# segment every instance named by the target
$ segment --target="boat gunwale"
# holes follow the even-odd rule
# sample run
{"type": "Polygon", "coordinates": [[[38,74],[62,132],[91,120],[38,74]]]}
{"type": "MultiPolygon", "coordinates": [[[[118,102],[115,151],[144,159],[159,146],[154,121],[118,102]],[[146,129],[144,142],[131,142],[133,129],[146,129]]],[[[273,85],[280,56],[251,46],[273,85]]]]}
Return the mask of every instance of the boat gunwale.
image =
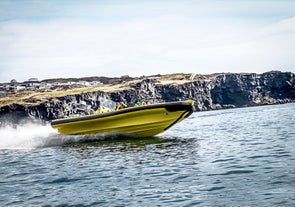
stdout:
{"type": "Polygon", "coordinates": [[[131,107],[126,108],[114,111],[98,114],[89,115],[81,116],[82,117],[65,118],[53,120],[52,119],[51,124],[52,126],[61,124],[65,124],[78,121],[85,121],[99,118],[103,118],[116,115],[132,112],[143,110],[154,109],[161,108],[165,108],[166,110],[171,112],[175,111],[179,111],[183,110],[188,111],[193,112],[193,105],[188,102],[183,101],[179,101],[177,102],[159,103],[157,104],[143,105],[131,107]]]}

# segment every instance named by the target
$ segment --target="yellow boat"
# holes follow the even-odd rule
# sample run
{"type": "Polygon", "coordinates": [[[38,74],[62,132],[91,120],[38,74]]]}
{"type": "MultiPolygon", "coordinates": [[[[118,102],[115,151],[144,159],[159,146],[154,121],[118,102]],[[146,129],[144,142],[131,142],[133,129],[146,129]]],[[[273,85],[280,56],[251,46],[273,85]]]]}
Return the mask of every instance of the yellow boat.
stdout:
{"type": "Polygon", "coordinates": [[[71,118],[58,119],[51,122],[52,127],[57,129],[60,133],[72,135],[89,134],[94,134],[113,135],[131,137],[146,137],[153,136],[162,132],[163,132],[175,124],[183,120],[193,113],[193,100],[187,100],[187,101],[183,101],[163,103],[144,105],[136,106],[100,114],[71,118]]]}

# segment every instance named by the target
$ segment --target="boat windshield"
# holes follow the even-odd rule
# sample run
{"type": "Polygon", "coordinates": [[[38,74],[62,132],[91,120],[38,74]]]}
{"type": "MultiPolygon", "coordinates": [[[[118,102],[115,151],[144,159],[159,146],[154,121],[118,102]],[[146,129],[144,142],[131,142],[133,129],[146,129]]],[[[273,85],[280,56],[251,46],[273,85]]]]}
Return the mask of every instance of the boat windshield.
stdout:
{"type": "Polygon", "coordinates": [[[99,98],[100,104],[100,106],[103,106],[111,109],[115,109],[116,105],[116,102],[113,101],[105,97],[101,97],[99,98]]]}

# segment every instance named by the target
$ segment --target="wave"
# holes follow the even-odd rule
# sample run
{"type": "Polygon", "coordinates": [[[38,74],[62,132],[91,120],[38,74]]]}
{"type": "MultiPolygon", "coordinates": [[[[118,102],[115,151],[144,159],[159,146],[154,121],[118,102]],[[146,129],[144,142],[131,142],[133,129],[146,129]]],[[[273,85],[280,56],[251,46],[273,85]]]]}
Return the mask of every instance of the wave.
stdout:
{"type": "Polygon", "coordinates": [[[86,135],[62,135],[58,133],[56,129],[53,129],[49,123],[45,124],[38,123],[32,122],[27,121],[27,122],[14,125],[8,124],[0,128],[0,149],[32,149],[45,147],[58,146],[74,143],[97,140],[102,140],[106,137],[102,136],[86,135]]]}
{"type": "Polygon", "coordinates": [[[15,125],[13,125],[9,124],[1,128],[0,129],[0,149],[29,149],[38,147],[46,145],[47,140],[51,137],[57,135],[57,132],[49,125],[43,125],[38,123],[34,123],[28,122],[30,123],[23,123],[15,125]]]}

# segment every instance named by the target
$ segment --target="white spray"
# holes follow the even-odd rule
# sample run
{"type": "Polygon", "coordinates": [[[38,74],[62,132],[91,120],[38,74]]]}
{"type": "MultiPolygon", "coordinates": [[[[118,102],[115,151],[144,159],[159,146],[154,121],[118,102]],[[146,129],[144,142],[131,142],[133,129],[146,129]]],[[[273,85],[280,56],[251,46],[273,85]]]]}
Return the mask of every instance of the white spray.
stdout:
{"type": "Polygon", "coordinates": [[[6,125],[5,127],[0,128],[0,149],[27,149],[34,148],[46,145],[46,140],[50,138],[52,136],[56,136],[57,132],[49,125],[45,125],[34,123],[22,123],[24,124],[19,124],[15,126],[10,125],[6,125]]]}
{"type": "Polygon", "coordinates": [[[75,143],[83,141],[94,140],[101,140],[105,138],[102,136],[76,136],[62,135],[58,133],[56,129],[54,129],[48,124],[44,125],[39,123],[26,122],[24,123],[12,126],[13,125],[7,125],[0,128],[0,149],[31,149],[43,147],[57,146],[71,143],[75,143]]]}

